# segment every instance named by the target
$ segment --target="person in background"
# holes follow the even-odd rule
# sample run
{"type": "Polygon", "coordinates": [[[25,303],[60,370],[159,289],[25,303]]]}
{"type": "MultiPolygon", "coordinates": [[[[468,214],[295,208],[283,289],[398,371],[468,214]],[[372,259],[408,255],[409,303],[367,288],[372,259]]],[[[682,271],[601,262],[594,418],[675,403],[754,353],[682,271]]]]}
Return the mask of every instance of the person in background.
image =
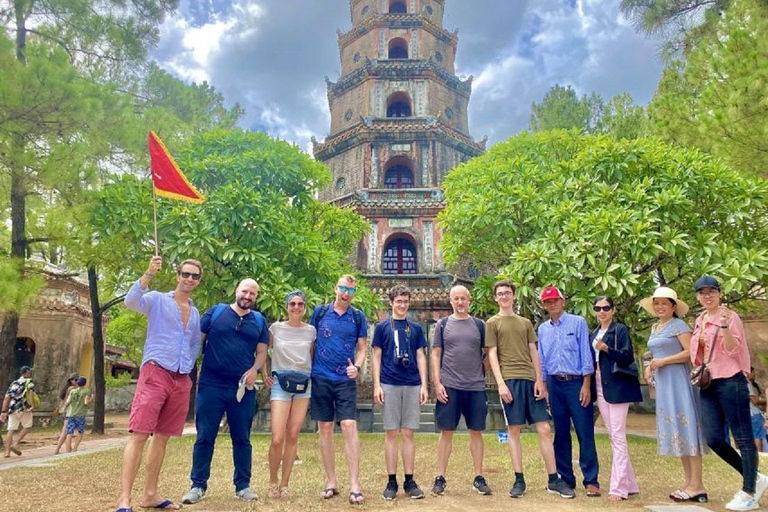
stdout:
{"type": "Polygon", "coordinates": [[[701,408],[704,432],[708,446],[722,459],[743,476],[742,487],[726,505],[726,510],[745,511],[759,508],[759,501],[768,488],[768,477],[757,472],[758,458],[752,433],[752,424],[750,416],[750,398],[745,374],[750,371],[751,361],[743,324],[738,314],[721,304],[721,291],[718,279],[704,274],[695,284],[696,298],[704,309],[695,322],[690,349],[690,360],[695,365],[708,364],[712,380],[710,385],[701,391],[701,408]],[[724,424],[726,420],[733,437],[739,448],[738,452],[727,441],[724,434],[724,424]]]}
{"type": "Polygon", "coordinates": [[[689,346],[691,339],[690,327],[679,317],[687,315],[689,308],[685,301],[679,300],[675,291],[667,287],[658,287],[652,296],[642,300],[640,304],[650,314],[658,318],[658,322],[653,325],[647,345],[653,356],[645,371],[645,379],[656,384],[656,418],[658,454],[681,457],[685,478],[683,485],[668,496],[674,501],[704,503],[708,502],[708,496],[702,481],[702,456],[706,450],[702,429],[698,388],[692,388],[690,381],[689,346]]]}
{"type": "Polygon", "coordinates": [[[28,366],[22,366],[20,370],[20,378],[12,382],[5,394],[0,412],[0,423],[8,422],[5,458],[10,457],[11,452],[19,456],[23,453],[19,448],[21,442],[32,426],[35,400],[34,382],[32,380],[33,369],[28,366]],[[15,444],[13,443],[15,431],[21,429],[15,444]]]}
{"type": "Polygon", "coordinates": [[[630,403],[643,401],[636,367],[634,363],[634,352],[628,327],[614,320],[615,305],[613,299],[607,296],[598,296],[593,303],[593,309],[599,322],[598,326],[589,336],[595,352],[596,369],[595,378],[598,408],[608,433],[613,454],[610,484],[608,499],[612,501],[626,500],[630,495],[640,493],[631,461],[626,436],[626,426],[630,403]]]}
{"type": "Polygon", "coordinates": [[[66,416],[67,420],[66,427],[66,450],[68,453],[77,451],[83,436],[85,428],[87,409],[91,402],[91,392],[85,388],[87,381],[86,377],[80,376],[77,381],[77,386],[70,391],[66,401],[67,411],[66,416]]]}
{"type": "Polygon", "coordinates": [[[751,415],[753,436],[758,453],[764,451],[763,445],[766,440],[765,418],[760,410],[760,406],[765,406],[767,402],[759,385],[754,378],[754,367],[750,367],[750,372],[746,375],[748,382],[750,397],[750,411],[751,415]]]}
{"type": "Polygon", "coordinates": [[[67,406],[65,405],[70,391],[77,387],[77,382],[80,375],[76,372],[71,374],[62,386],[59,392],[59,396],[60,402],[56,410],[57,415],[63,415],[62,427],[61,431],[54,454],[54,455],[58,455],[66,440],[67,436],[66,430],[67,426],[67,420],[66,416],[67,406]]]}

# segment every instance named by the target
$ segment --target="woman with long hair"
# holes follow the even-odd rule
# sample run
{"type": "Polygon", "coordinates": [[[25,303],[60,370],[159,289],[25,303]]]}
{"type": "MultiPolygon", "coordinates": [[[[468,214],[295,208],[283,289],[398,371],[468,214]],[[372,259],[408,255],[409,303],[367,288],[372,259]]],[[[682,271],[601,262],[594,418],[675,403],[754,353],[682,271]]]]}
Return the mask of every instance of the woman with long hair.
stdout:
{"type": "Polygon", "coordinates": [[[705,436],[708,446],[722,459],[742,475],[743,479],[741,488],[726,506],[728,510],[741,511],[759,509],[758,502],[768,487],[768,477],[757,472],[758,456],[752,433],[748,384],[745,374],[749,372],[751,365],[750,356],[743,324],[738,314],[721,304],[721,293],[720,284],[715,277],[704,275],[695,284],[696,297],[704,310],[695,321],[689,356],[694,365],[708,364],[712,380],[710,385],[701,391],[702,416],[705,436]],[[727,441],[724,434],[724,425],[726,420],[739,449],[738,453],[727,441]]]}
{"type": "Polygon", "coordinates": [[[607,296],[599,296],[593,302],[593,309],[600,325],[591,333],[590,339],[595,350],[596,368],[595,379],[598,407],[610,439],[613,456],[608,500],[619,501],[627,499],[631,495],[639,493],[639,489],[630,459],[626,435],[626,425],[630,403],[643,401],[629,331],[626,326],[614,320],[615,305],[613,299],[607,296]]]}
{"type": "Polygon", "coordinates": [[[79,378],[79,374],[75,372],[69,375],[68,379],[62,384],[58,395],[60,400],[57,409],[58,415],[65,415],[63,419],[61,433],[54,454],[58,455],[67,437],[66,428],[67,424],[66,411],[67,410],[66,401],[70,391],[77,387],[77,382],[79,378]]]}
{"type": "Polygon", "coordinates": [[[700,425],[699,398],[697,390],[692,387],[690,380],[689,347],[691,340],[691,330],[680,317],[686,315],[689,309],[688,305],[678,298],[675,291],[667,287],[658,287],[651,297],[643,299],[640,303],[644,309],[659,320],[652,327],[648,345],[653,357],[645,372],[646,381],[655,381],[656,391],[656,417],[658,454],[681,457],[685,478],[683,485],[668,496],[675,502],[708,503],[708,496],[702,482],[702,456],[706,449],[700,425]]]}
{"type": "Polygon", "coordinates": [[[310,377],[313,345],[316,338],[316,331],[315,327],[303,321],[306,309],[306,295],[300,290],[295,290],[286,295],[287,320],[274,323],[270,327],[270,344],[272,348],[271,367],[271,376],[266,376],[264,380],[271,385],[271,424],[272,440],[269,450],[270,485],[268,494],[272,498],[289,498],[288,486],[297,451],[298,437],[305,418],[311,394],[310,377]],[[278,470],[282,464],[282,472],[278,481],[278,470]]]}

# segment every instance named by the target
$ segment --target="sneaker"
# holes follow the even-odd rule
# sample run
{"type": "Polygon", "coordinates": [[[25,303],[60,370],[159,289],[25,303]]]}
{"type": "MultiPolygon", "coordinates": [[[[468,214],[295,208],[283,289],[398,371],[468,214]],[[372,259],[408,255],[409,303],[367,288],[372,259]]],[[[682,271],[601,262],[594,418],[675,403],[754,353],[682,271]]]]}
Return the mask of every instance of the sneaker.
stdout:
{"type": "Polygon", "coordinates": [[[236,492],[235,497],[238,499],[246,501],[254,501],[259,499],[258,495],[248,487],[240,490],[236,492]]]}
{"type": "Polygon", "coordinates": [[[473,489],[477,491],[480,495],[491,495],[492,492],[486,481],[483,476],[479,475],[474,478],[473,484],[473,489]]]}
{"type": "Polygon", "coordinates": [[[758,473],[756,484],[756,489],[754,498],[756,502],[759,502],[764,494],[768,488],[768,476],[758,473]]]}
{"type": "Polygon", "coordinates": [[[754,510],[759,508],[755,497],[751,496],[743,491],[739,491],[729,503],[724,507],[728,510],[737,511],[745,511],[754,510]]]}
{"type": "Polygon", "coordinates": [[[395,500],[398,490],[398,486],[396,482],[389,481],[382,495],[383,499],[390,501],[395,500]]]}
{"type": "Polygon", "coordinates": [[[424,493],[413,479],[409,481],[404,483],[404,493],[412,499],[419,499],[424,498],[424,493]]]}
{"type": "Polygon", "coordinates": [[[509,493],[510,497],[514,498],[518,498],[523,497],[526,489],[526,483],[522,480],[516,480],[511,488],[509,493]]]}
{"type": "Polygon", "coordinates": [[[558,478],[556,481],[548,483],[546,489],[549,493],[559,494],[561,498],[568,499],[575,498],[575,490],[563,481],[562,479],[558,478]]]}
{"type": "Polygon", "coordinates": [[[433,495],[443,495],[445,491],[447,484],[446,479],[441,475],[436,477],[431,491],[433,495]]]}
{"type": "Polygon", "coordinates": [[[192,487],[189,492],[182,497],[182,504],[195,504],[201,501],[204,497],[206,491],[199,487],[192,487]]]}

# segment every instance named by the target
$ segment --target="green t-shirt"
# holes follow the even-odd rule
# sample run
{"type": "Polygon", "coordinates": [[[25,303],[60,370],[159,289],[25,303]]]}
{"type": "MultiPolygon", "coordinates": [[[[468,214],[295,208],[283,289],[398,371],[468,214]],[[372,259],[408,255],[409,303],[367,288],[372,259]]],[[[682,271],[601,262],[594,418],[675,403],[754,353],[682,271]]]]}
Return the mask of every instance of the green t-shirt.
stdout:
{"type": "Polygon", "coordinates": [[[67,409],[66,417],[86,416],[87,412],[87,405],[84,403],[86,398],[90,393],[86,388],[78,387],[71,390],[69,396],[70,403],[67,409]]]}
{"type": "Polygon", "coordinates": [[[485,347],[497,347],[497,355],[503,379],[522,379],[535,381],[535,371],[529,345],[537,343],[537,337],[531,322],[527,319],[517,315],[509,316],[502,316],[498,314],[486,321],[485,347]]]}

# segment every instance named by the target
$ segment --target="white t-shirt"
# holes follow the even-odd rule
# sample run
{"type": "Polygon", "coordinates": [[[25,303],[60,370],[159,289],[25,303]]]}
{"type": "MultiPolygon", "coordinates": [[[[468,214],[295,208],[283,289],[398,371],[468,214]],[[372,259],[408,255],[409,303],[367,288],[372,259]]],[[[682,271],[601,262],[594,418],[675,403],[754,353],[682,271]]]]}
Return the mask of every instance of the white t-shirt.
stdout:
{"type": "Polygon", "coordinates": [[[293,327],[284,321],[273,323],[269,329],[273,336],[272,359],[272,371],[287,370],[301,371],[309,373],[311,369],[311,346],[316,337],[316,328],[308,323],[300,327],[293,327]]]}
{"type": "Polygon", "coordinates": [[[599,361],[600,353],[601,353],[597,348],[596,346],[598,341],[602,341],[602,340],[604,336],[607,331],[607,329],[600,329],[592,343],[592,345],[595,350],[595,362],[598,363],[599,361]]]}

